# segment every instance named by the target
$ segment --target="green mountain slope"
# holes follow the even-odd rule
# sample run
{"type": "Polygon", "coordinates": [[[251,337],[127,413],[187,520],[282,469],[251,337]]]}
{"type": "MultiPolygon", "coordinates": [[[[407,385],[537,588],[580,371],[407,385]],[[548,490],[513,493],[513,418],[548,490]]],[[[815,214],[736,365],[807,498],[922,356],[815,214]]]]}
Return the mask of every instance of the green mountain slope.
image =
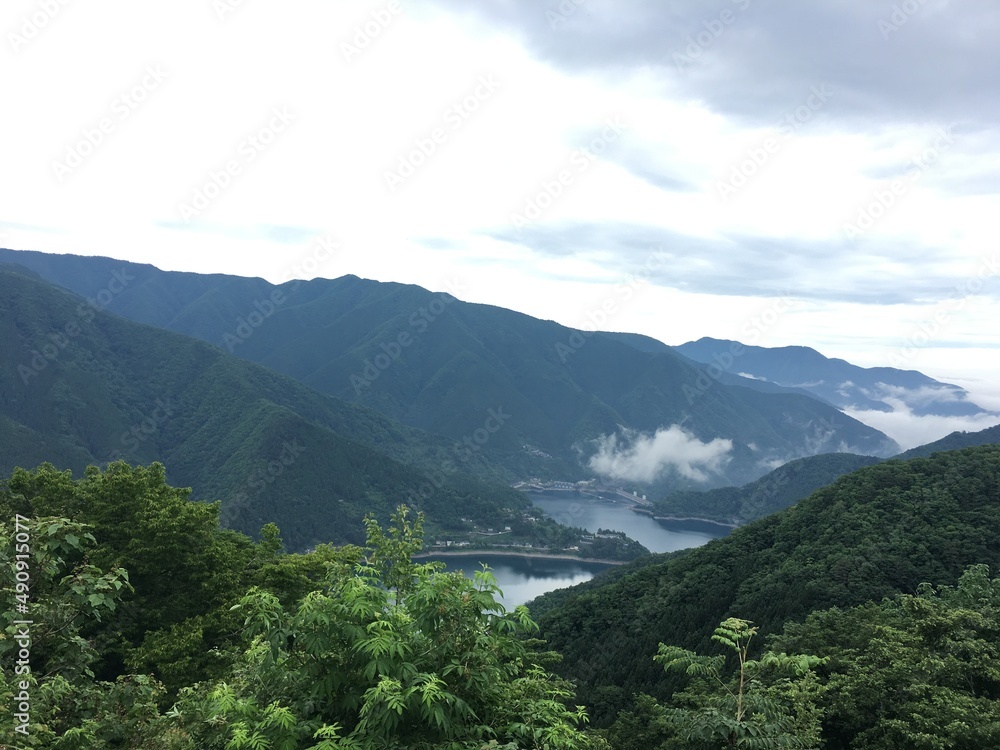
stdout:
{"type": "MultiPolygon", "coordinates": [[[[654,515],[678,517],[695,517],[735,524],[741,524],[760,518],[787,507],[845,474],[879,462],[878,458],[847,453],[817,455],[792,461],[782,465],[763,477],[740,487],[724,487],[703,491],[676,491],[654,502],[654,515]]],[[[906,459],[931,456],[934,452],[1000,443],[1000,425],[975,432],[955,432],[937,441],[901,453],[893,458],[906,459]]]]}
{"type": "Polygon", "coordinates": [[[727,487],[704,491],[684,491],[673,493],[654,503],[655,516],[695,517],[735,524],[743,524],[766,516],[790,506],[845,474],[879,462],[879,458],[846,453],[835,453],[808,457],[786,463],[759,479],[739,487],[727,487]]]}
{"type": "Polygon", "coordinates": [[[371,510],[384,518],[402,500],[426,511],[432,524],[454,528],[462,515],[493,525],[505,517],[501,509],[524,507],[528,501],[507,486],[486,480],[499,472],[478,454],[448,440],[394,423],[375,412],[318,393],[294,381],[188,337],[138,324],[102,311],[49,284],[0,267],[0,473],[48,461],[78,473],[88,464],[123,458],[135,462],[165,461],[172,482],[193,488],[195,499],[222,500],[224,523],[253,534],[267,521],[277,522],[292,549],[322,541],[359,541],[361,517],[371,510]]]}
{"type": "Polygon", "coordinates": [[[850,473],[790,508],[736,530],[729,536],[692,551],[620,571],[608,585],[598,580],[543,597],[533,611],[541,613],[542,636],[565,657],[563,672],[580,682],[582,697],[597,706],[598,721],[609,720],[637,690],[661,696],[670,691],[661,669],[651,661],[660,641],[698,650],[707,647],[712,628],[729,615],[752,620],[765,634],[778,632],[786,621],[803,619],[811,610],[849,606],[901,592],[913,592],[921,582],[953,585],[965,566],[981,562],[995,568],[1000,562],[1000,446],[990,445],[936,454],[927,459],[892,460],[850,473]]]}
{"type": "MultiPolygon", "coordinates": [[[[350,276],[273,286],[259,279],[167,273],[151,267],[106,259],[5,251],[0,258],[18,262],[125,317],[198,337],[294,378],[319,391],[362,404],[404,423],[461,441],[477,432],[491,409],[510,415],[504,429],[491,437],[481,450],[513,474],[572,479],[593,475],[587,461],[597,450],[597,441],[625,428],[646,436],[678,423],[697,441],[732,440],[731,451],[704,483],[667,468],[653,485],[654,491],[744,483],[763,475],[774,463],[823,452],[840,451],[888,455],[899,449],[885,435],[812,398],[784,393],[761,393],[716,382],[684,358],[669,350],[646,351],[610,336],[596,336],[500,308],[467,303],[413,286],[369,281],[350,276]]],[[[625,472],[637,482],[641,472],[625,472]]]]}
{"type": "Polygon", "coordinates": [[[974,432],[956,431],[936,441],[922,446],[918,446],[899,454],[897,458],[905,459],[930,456],[934,452],[960,449],[961,448],[1000,443],[1000,424],[983,430],[974,432]]]}

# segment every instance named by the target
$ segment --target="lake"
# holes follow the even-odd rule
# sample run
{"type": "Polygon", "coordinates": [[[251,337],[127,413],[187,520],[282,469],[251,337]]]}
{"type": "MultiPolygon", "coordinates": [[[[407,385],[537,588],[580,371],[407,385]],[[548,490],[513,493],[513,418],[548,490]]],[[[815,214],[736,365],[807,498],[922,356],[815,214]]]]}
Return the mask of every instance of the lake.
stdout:
{"type": "Polygon", "coordinates": [[[594,533],[600,528],[620,531],[639,542],[652,552],[668,552],[700,546],[715,538],[725,536],[731,531],[728,527],[701,521],[658,521],[649,516],[629,510],[629,503],[625,499],[607,500],[579,493],[567,492],[549,494],[529,493],[532,503],[549,517],[564,525],[582,527],[594,533]]]}
{"type": "MultiPolygon", "coordinates": [[[[530,493],[531,501],[548,516],[560,523],[584,528],[594,533],[601,528],[622,531],[654,552],[665,552],[700,546],[715,538],[726,536],[731,529],[716,524],[694,521],[673,522],[657,521],[648,516],[630,511],[624,499],[617,501],[602,500],[589,495],[567,492],[558,495],[530,493]]],[[[458,556],[442,556],[429,558],[444,562],[449,571],[462,570],[470,579],[483,562],[490,566],[504,594],[503,603],[509,609],[552,590],[585,582],[610,566],[606,564],[581,561],[493,555],[484,552],[458,556]]]]}
{"type": "Polygon", "coordinates": [[[417,562],[425,562],[429,559],[443,561],[448,571],[461,571],[470,579],[481,567],[482,562],[489,566],[503,593],[501,600],[505,607],[509,610],[549,591],[585,582],[610,566],[606,564],[572,560],[535,558],[519,556],[493,555],[484,552],[450,556],[432,556],[417,562]]]}

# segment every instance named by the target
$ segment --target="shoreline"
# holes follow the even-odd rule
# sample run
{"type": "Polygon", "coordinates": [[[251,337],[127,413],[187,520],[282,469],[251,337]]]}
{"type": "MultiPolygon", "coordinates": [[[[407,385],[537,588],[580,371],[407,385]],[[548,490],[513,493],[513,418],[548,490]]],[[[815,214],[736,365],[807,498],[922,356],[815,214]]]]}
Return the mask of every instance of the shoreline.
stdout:
{"type": "Polygon", "coordinates": [[[546,494],[546,492],[575,492],[579,494],[585,494],[600,500],[615,503],[624,500],[630,500],[634,503],[626,508],[638,514],[649,516],[654,520],[672,522],[695,522],[704,523],[731,529],[739,528],[740,524],[734,524],[706,518],[696,517],[656,516],[653,510],[634,501],[634,498],[623,497],[613,498],[607,498],[596,494],[574,490],[553,489],[551,490],[520,490],[528,494],[546,494]]]}
{"type": "Polygon", "coordinates": [[[625,565],[627,561],[621,561],[592,558],[584,558],[576,556],[553,553],[526,553],[508,550],[471,549],[467,551],[423,551],[417,554],[413,555],[411,559],[423,559],[433,557],[467,557],[479,554],[495,556],[507,556],[537,559],[567,560],[586,563],[593,563],[616,566],[625,565]]]}
{"type": "Polygon", "coordinates": [[[739,525],[715,520],[696,517],[657,516],[651,515],[654,520],[662,521],[695,522],[704,523],[734,529],[739,528],[739,525]]]}

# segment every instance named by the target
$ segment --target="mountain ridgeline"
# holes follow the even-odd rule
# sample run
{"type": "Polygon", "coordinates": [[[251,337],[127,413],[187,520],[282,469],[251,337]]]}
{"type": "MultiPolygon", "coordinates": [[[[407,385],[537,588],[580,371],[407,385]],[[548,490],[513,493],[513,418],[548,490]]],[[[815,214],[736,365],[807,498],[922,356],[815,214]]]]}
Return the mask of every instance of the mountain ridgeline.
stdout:
{"type": "Polygon", "coordinates": [[[672,517],[694,517],[734,524],[743,524],[766,516],[788,507],[845,474],[879,462],[879,458],[843,453],[818,455],[789,462],[777,468],[763,477],[740,487],[726,487],[703,491],[678,491],[654,502],[654,515],[672,517]]]}
{"type": "MultiPolygon", "coordinates": [[[[892,411],[894,403],[901,403],[917,415],[970,416],[987,411],[971,401],[967,392],[958,386],[938,381],[919,372],[891,367],[859,367],[841,359],[826,357],[814,349],[802,346],[792,346],[768,348],[706,337],[674,347],[677,351],[698,362],[721,367],[730,378],[734,375],[764,383],[808,392],[839,408],[884,411],[892,411]]],[[[906,360],[896,355],[901,363],[906,360]]]]}
{"type": "Polygon", "coordinates": [[[709,379],[699,366],[668,349],[647,350],[611,336],[590,334],[500,308],[462,302],[447,293],[434,293],[415,286],[369,281],[351,276],[272,285],[260,279],[164,272],[150,266],[102,259],[0,250],[0,259],[20,264],[125,318],[195,337],[295,379],[317,391],[368,407],[404,424],[465,443],[478,434],[477,449],[510,477],[586,478],[595,474],[588,460],[612,437],[624,452],[633,440],[679,424],[690,441],[732,441],[719,464],[695,475],[676,470],[668,461],[651,481],[647,472],[624,470],[615,478],[628,486],[647,485],[654,494],[679,489],[742,484],[764,475],[775,463],[824,452],[841,451],[887,456],[899,449],[884,435],[805,393],[763,392],[709,379]],[[502,428],[484,435],[484,424],[503,418],[502,428]]]}
{"type": "Polygon", "coordinates": [[[188,337],[125,320],[40,280],[0,267],[0,456],[0,472],[47,462],[80,473],[89,464],[101,465],[120,458],[135,462],[164,461],[173,482],[193,488],[195,500],[221,500],[224,524],[254,535],[266,522],[278,523],[290,547],[297,549],[320,542],[358,541],[363,538],[362,517],[371,512],[383,518],[402,500],[426,511],[433,528],[464,528],[462,516],[493,527],[529,502],[499,479],[504,473],[468,447],[394,422],[376,412],[319,393],[293,380],[188,337]]]}
{"type": "MultiPolygon", "coordinates": [[[[694,517],[737,525],[761,518],[790,506],[845,474],[879,462],[880,458],[844,453],[818,455],[792,461],[780,466],[761,478],[740,487],[725,487],[701,491],[676,491],[653,501],[652,515],[671,518],[694,517]]],[[[937,441],[905,451],[894,457],[900,459],[927,457],[937,452],[1000,443],[1000,425],[974,432],[955,432],[937,441]]]]}

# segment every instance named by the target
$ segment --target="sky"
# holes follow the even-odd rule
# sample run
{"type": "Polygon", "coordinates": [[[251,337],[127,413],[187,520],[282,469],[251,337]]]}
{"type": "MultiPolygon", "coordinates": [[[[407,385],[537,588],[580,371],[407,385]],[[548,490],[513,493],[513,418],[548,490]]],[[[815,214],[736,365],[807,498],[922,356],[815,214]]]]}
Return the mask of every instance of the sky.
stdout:
{"type": "MultiPolygon", "coordinates": [[[[911,368],[967,388],[983,407],[1000,410],[1000,241],[1000,5],[938,0],[812,0],[806,3],[759,0],[446,0],[334,1],[188,0],[155,4],[124,1],[6,0],[0,10],[0,129],[0,247],[116,257],[174,270],[259,276],[272,281],[345,274],[414,284],[574,326],[643,333],[675,345],[707,335],[766,346],[805,345],[861,365],[911,368]]],[[[920,423],[921,437],[1000,422],[985,416],[976,422],[920,423]]],[[[914,427],[918,419],[900,410],[872,417],[914,427]]]]}

